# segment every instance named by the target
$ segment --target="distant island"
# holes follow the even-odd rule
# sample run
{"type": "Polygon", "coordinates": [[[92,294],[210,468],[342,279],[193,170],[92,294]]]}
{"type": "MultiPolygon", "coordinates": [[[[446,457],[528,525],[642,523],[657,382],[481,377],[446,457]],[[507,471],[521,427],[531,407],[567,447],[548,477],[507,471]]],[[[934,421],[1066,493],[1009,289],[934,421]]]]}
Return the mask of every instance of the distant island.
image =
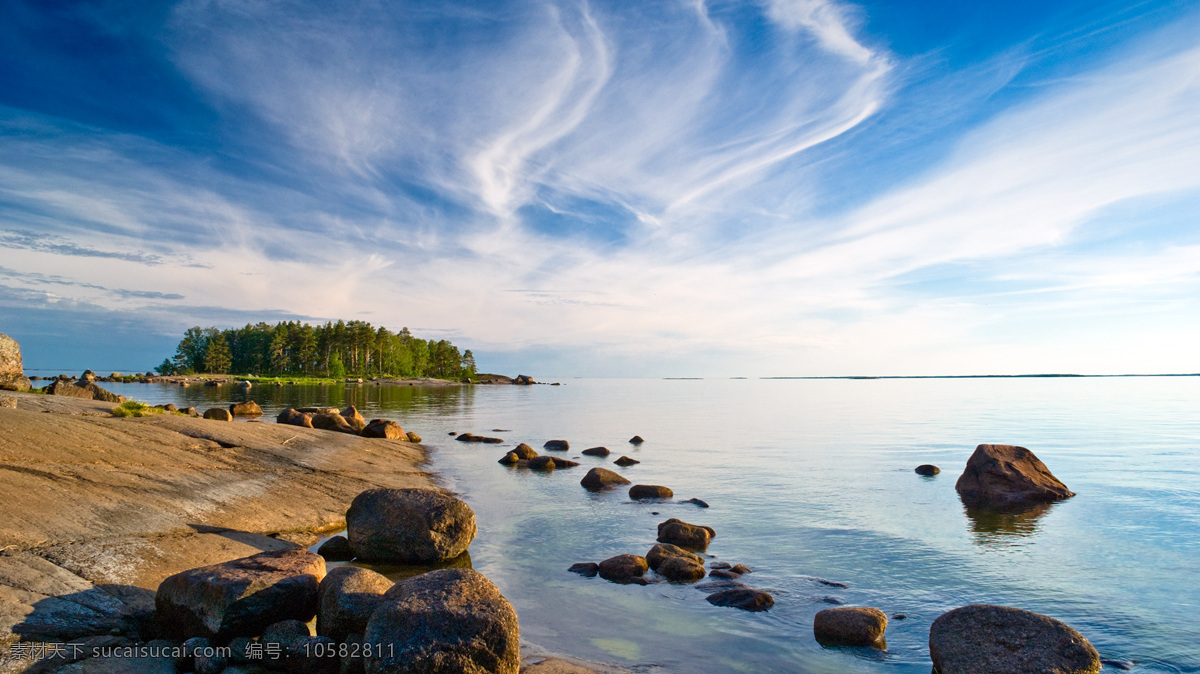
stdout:
{"type": "Polygon", "coordinates": [[[476,373],[475,357],[470,349],[462,351],[447,340],[426,340],[413,336],[406,326],[397,332],[362,321],[339,321],[316,325],[294,321],[269,324],[264,322],[233,329],[194,326],[185,332],[172,358],[165,359],[155,370],[162,375],[256,373],[276,376],[329,378],[338,379],[349,376],[370,376],[461,380],[474,378],[476,373]]]}

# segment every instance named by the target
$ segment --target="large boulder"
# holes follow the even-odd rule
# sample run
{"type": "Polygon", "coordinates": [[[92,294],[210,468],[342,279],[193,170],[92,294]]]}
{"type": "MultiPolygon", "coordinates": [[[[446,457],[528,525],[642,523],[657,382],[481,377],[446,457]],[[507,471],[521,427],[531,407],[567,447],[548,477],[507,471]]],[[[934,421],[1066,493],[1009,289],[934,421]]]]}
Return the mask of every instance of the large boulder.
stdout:
{"type": "Polygon", "coordinates": [[[346,515],[348,540],[356,556],[365,561],[391,563],[430,563],[454,558],[466,551],[476,532],[475,514],[465,502],[437,491],[426,489],[373,489],[361,493],[353,501],[346,515]]]}
{"type": "Polygon", "coordinates": [[[259,405],[254,401],[245,401],[247,402],[234,403],[229,406],[229,410],[232,416],[237,417],[257,417],[263,415],[263,411],[259,405]]]}
{"type": "Polygon", "coordinates": [[[31,388],[31,382],[23,373],[23,364],[19,346],[16,341],[0,332],[0,390],[27,391],[31,388]]]}
{"type": "Polygon", "coordinates": [[[838,607],[819,611],[814,618],[814,635],[820,644],[830,646],[860,646],[882,648],[886,647],[884,636],[887,624],[887,617],[881,610],[869,607],[838,607]]]}
{"type": "Polygon", "coordinates": [[[178,638],[200,636],[223,641],[236,636],[254,636],[270,625],[285,620],[294,619],[306,622],[316,615],[319,583],[325,577],[325,560],[318,555],[299,548],[265,552],[244,558],[189,570],[168,577],[159,586],[155,600],[158,619],[165,633],[178,638]]]}
{"type": "Polygon", "coordinates": [[[1075,495],[1030,451],[1023,447],[1006,445],[980,444],[968,461],[965,470],[956,483],[956,490],[966,505],[986,507],[1010,507],[1065,499],[1075,495]]]}
{"type": "Polygon", "coordinates": [[[362,437],[387,439],[404,441],[407,440],[407,436],[403,428],[396,422],[390,420],[378,419],[373,419],[364,427],[360,433],[362,437]]]}
{"type": "Polygon", "coordinates": [[[715,531],[712,527],[690,524],[675,518],[672,518],[659,524],[657,540],[663,543],[669,543],[683,548],[702,551],[706,549],[710,542],[715,536],[715,531]]]}
{"type": "Polygon", "coordinates": [[[944,613],[932,623],[929,640],[930,655],[936,670],[943,674],[970,674],[978,672],[992,674],[1024,674],[1030,672],[1054,672],[1058,674],[1092,674],[1100,671],[1101,665],[1097,651],[1079,632],[1064,623],[1040,614],[1015,608],[989,605],[969,605],[944,613]]]}
{"type": "Polygon", "coordinates": [[[581,481],[581,485],[585,488],[593,491],[623,485],[630,484],[630,481],[613,471],[598,467],[594,467],[587,473],[581,481]]]}
{"type": "Polygon", "coordinates": [[[380,646],[364,661],[367,674],[417,673],[424,674],[517,674],[520,668],[519,629],[516,611],[490,580],[472,569],[441,569],[402,581],[389,590],[367,624],[362,642],[380,646]]]}
{"type": "Polygon", "coordinates": [[[349,566],[342,566],[331,570],[320,583],[316,630],[318,635],[330,637],[339,642],[343,642],[350,636],[364,631],[372,614],[383,600],[384,594],[393,587],[394,583],[381,574],[367,569],[349,566]]]}

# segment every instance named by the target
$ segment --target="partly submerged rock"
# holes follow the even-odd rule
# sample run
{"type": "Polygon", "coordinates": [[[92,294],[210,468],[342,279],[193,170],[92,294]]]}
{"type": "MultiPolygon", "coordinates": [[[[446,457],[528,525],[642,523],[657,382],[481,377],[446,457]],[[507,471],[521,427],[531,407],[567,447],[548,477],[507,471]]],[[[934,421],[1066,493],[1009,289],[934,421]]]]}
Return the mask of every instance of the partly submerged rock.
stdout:
{"type": "Polygon", "coordinates": [[[380,645],[364,662],[368,673],[456,674],[461,673],[517,674],[520,666],[518,621],[516,612],[491,581],[473,569],[442,569],[401,581],[384,595],[384,600],[371,616],[363,637],[364,643],[380,645]]]}
{"type": "Polygon", "coordinates": [[[691,498],[680,502],[683,503],[693,504],[703,508],[708,508],[709,504],[701,499],[695,498],[691,498]]]}
{"type": "Polygon", "coordinates": [[[1046,616],[1016,608],[988,605],[970,605],[949,611],[936,619],[931,626],[929,639],[930,655],[936,669],[943,674],[958,674],[980,672],[991,674],[1024,674],[1030,672],[1054,672],[1058,674],[1093,674],[1101,670],[1100,658],[1095,648],[1077,631],[1064,623],[1046,616]]]}
{"type": "Polygon", "coordinates": [[[692,583],[705,578],[705,569],[702,563],[697,559],[680,556],[672,556],[662,561],[656,571],[660,575],[672,582],[681,583],[692,583]]]}
{"type": "Polygon", "coordinates": [[[649,551],[645,557],[650,568],[657,571],[660,565],[668,559],[675,557],[682,557],[698,563],[702,563],[702,559],[698,555],[677,546],[666,543],[656,543],[649,551]]]}
{"type": "Polygon", "coordinates": [[[45,393],[50,394],[85,399],[98,400],[103,402],[120,403],[127,399],[123,396],[119,396],[98,386],[93,382],[82,380],[75,381],[59,379],[42,389],[45,393]]]}
{"type": "Polygon", "coordinates": [[[355,435],[359,434],[359,430],[355,429],[344,416],[336,412],[312,413],[310,419],[312,427],[319,429],[340,432],[355,435]]]}
{"type": "Polygon", "coordinates": [[[581,452],[584,455],[602,457],[608,456],[611,452],[606,447],[600,446],[586,449],[581,452]]]}
{"type": "Polygon", "coordinates": [[[613,462],[614,464],[619,466],[626,467],[638,464],[641,462],[631,458],[627,456],[622,456],[613,462]]]}
{"type": "Polygon", "coordinates": [[[768,593],[746,587],[735,587],[710,594],[705,598],[708,602],[716,606],[731,607],[754,612],[767,610],[773,606],[774,602],[773,597],[768,593]]]}
{"type": "Polygon", "coordinates": [[[683,548],[704,551],[715,536],[715,531],[712,527],[690,524],[675,518],[672,518],[659,524],[657,541],[665,543],[669,543],[683,548]]]}
{"type": "Polygon", "coordinates": [[[225,421],[233,421],[233,414],[227,409],[221,408],[210,408],[203,413],[203,418],[212,420],[225,421]]]}
{"type": "Polygon", "coordinates": [[[992,507],[1010,507],[1066,499],[1074,495],[1031,451],[1021,446],[980,444],[969,459],[963,473],[956,482],[956,490],[966,505],[992,507]]]}
{"type": "Polygon", "coordinates": [[[436,562],[453,558],[466,551],[476,532],[475,514],[465,502],[437,491],[426,489],[373,489],[361,493],[354,500],[346,515],[348,540],[356,556],[366,561],[411,564],[436,562]]]}
{"type": "Polygon", "coordinates": [[[422,439],[420,435],[412,431],[407,431],[406,435],[408,442],[415,443],[421,443],[422,439]]]}
{"type": "Polygon", "coordinates": [[[607,559],[599,563],[598,568],[599,575],[606,580],[621,583],[643,576],[649,567],[646,558],[631,554],[622,554],[607,559]]]}
{"type": "Polygon", "coordinates": [[[630,484],[630,481],[615,472],[602,468],[594,467],[587,473],[581,481],[581,485],[587,489],[592,490],[598,490],[611,487],[630,484]]]}
{"type": "Polygon", "coordinates": [[[237,417],[257,417],[263,415],[263,411],[259,405],[254,401],[245,401],[247,402],[234,403],[229,406],[229,410],[232,416],[237,417]]]}
{"type": "Polygon", "coordinates": [[[537,452],[532,447],[525,443],[520,443],[510,452],[516,454],[517,458],[522,460],[526,460],[534,458],[538,456],[537,452]]]}
{"type": "Polygon", "coordinates": [[[940,468],[931,464],[923,464],[916,467],[913,472],[923,476],[933,476],[940,473],[940,468]]]}
{"type": "Polygon", "coordinates": [[[568,572],[576,573],[586,577],[593,577],[597,575],[599,570],[599,565],[595,563],[589,562],[587,563],[577,563],[568,568],[568,572]]]}
{"type": "Polygon", "coordinates": [[[814,634],[818,642],[827,646],[863,646],[881,648],[887,647],[884,638],[887,623],[887,615],[878,609],[869,607],[838,607],[819,611],[814,618],[814,634]]]}
{"type": "Polygon", "coordinates": [[[630,444],[639,445],[645,441],[638,435],[634,435],[629,441],[630,444]]]}
{"type": "Polygon", "coordinates": [[[268,626],[283,620],[294,619],[306,622],[316,614],[318,585],[325,575],[325,560],[318,555],[302,549],[285,549],[261,553],[244,558],[189,570],[168,577],[159,586],[155,601],[159,623],[167,634],[181,638],[200,636],[222,640],[238,636],[258,635],[268,626]]]}
{"type": "Polygon", "coordinates": [[[546,441],[543,445],[544,449],[558,451],[565,451],[569,450],[569,443],[567,440],[555,439],[546,441]]]}
{"type": "Polygon", "coordinates": [[[653,485],[634,485],[628,492],[630,498],[635,500],[644,499],[667,498],[673,497],[673,491],[665,486],[653,485]]]}

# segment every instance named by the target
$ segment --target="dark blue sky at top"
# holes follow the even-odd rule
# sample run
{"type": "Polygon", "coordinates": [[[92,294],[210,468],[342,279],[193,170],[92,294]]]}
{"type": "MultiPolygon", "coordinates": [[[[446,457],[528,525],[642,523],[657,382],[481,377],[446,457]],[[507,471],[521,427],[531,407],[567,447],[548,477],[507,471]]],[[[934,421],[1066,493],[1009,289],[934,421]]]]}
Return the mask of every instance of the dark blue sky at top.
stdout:
{"type": "MultiPolygon", "coordinates": [[[[763,260],[782,260],[843,232],[830,223],[935,172],[992,123],[1121,62],[1129,52],[1188,48],[1188,35],[1197,26],[1195,2],[923,2],[834,4],[855,40],[888,68],[874,96],[884,103],[859,121],[804,149],[756,166],[751,150],[765,155],[788,145],[785,136],[835,123],[821,117],[824,91],[830,109],[855,97],[832,86],[859,77],[815,33],[782,30],[763,2],[709,2],[708,19],[725,30],[725,46],[713,49],[682,3],[253,3],[0,2],[0,154],[20,174],[57,190],[56,179],[112,196],[117,211],[129,194],[146,200],[129,206],[131,225],[118,216],[91,217],[25,186],[0,186],[0,286],[10,275],[9,298],[0,304],[0,331],[37,343],[26,348],[33,366],[59,367],[109,359],[121,367],[134,368],[113,354],[144,351],[160,361],[181,324],[237,324],[255,317],[336,318],[327,310],[246,305],[169,289],[174,267],[212,268],[211,229],[240,208],[248,236],[240,245],[259,254],[262,263],[322,261],[329,256],[322,240],[408,262],[423,257],[468,266],[487,259],[475,238],[495,229],[518,232],[548,249],[620,257],[655,245],[676,245],[681,264],[791,233],[800,242],[790,246],[764,243],[763,260]],[[52,305],[42,301],[30,250],[80,258],[64,246],[102,247],[166,259],[158,268],[164,292],[107,285],[125,304],[110,306],[96,299],[60,294],[52,305]],[[636,129],[638,99],[673,81],[669,70],[709,48],[725,61],[710,81],[704,111],[660,147],[588,161],[622,138],[603,138],[606,123],[636,129]],[[554,15],[582,51],[577,87],[561,98],[546,120],[536,120],[536,105],[503,117],[503,103],[517,109],[536,93],[545,58],[533,49],[546,16],[554,15]],[[589,99],[588,64],[611,58],[595,75],[600,91],[592,108],[559,131],[554,118],[571,119],[571,103],[589,99]],[[354,110],[333,111],[339,94],[363,95],[367,139],[355,137],[354,110]],[[518,129],[490,166],[475,161],[502,129],[518,129]],[[105,326],[105,343],[81,351],[76,335],[85,325],[105,326]],[[303,74],[336,95],[309,101],[303,74]],[[30,234],[58,242],[58,248],[28,245],[30,234]],[[588,20],[605,34],[589,48],[588,20]],[[139,291],[148,303],[140,309],[128,303],[139,291]],[[816,101],[807,112],[795,102],[806,95],[816,101]],[[200,206],[179,201],[184,192],[205,202],[200,206]],[[519,129],[523,118],[538,121],[533,131],[519,129]]],[[[1075,231],[1062,257],[1106,255],[1145,240],[1145,251],[1193,241],[1188,216],[1196,211],[1195,192],[1145,195],[1144,208],[1105,207],[1093,229],[1075,231]]],[[[973,260],[934,260],[896,273],[894,287],[915,301],[1039,285],[980,276],[973,260]]],[[[555,352],[552,361],[567,370],[583,351],[465,331],[494,345],[480,351],[498,370],[555,352]]],[[[548,279],[563,255],[513,273],[506,284],[548,279]]],[[[430,330],[456,331],[454,315],[424,320],[430,330]]]]}

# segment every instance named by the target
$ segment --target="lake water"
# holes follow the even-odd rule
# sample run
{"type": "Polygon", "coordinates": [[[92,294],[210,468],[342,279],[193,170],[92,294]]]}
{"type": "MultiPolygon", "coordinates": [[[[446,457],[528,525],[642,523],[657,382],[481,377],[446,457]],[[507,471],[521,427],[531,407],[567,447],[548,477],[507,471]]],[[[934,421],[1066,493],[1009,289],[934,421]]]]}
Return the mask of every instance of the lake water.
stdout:
{"type": "MultiPolygon", "coordinates": [[[[1004,604],[1048,614],[1081,630],[1106,659],[1133,663],[1136,672],[1200,672],[1200,377],[915,380],[564,380],[562,386],[428,387],[257,387],[249,393],[270,415],[287,406],[356,404],[366,417],[388,417],[423,435],[443,484],[461,494],[477,514],[479,533],[469,551],[474,566],[497,584],[519,612],[523,637],[552,650],[653,672],[930,672],[927,637],[930,623],[945,610],[972,603],[1004,604]],[[776,606],[763,614],[709,606],[704,593],[684,584],[619,585],[566,572],[570,564],[626,553],[645,554],[655,542],[656,525],[671,516],[717,529],[709,555],[754,569],[743,581],[774,594],[776,606]],[[973,448],[980,443],[1020,444],[1033,450],[1078,496],[1040,511],[1006,518],[965,511],[953,486],[973,448]],[[813,616],[832,602],[873,606],[908,618],[889,622],[886,651],[821,648],[812,637],[813,616]],[[542,474],[500,466],[496,461],[517,442],[539,449],[551,438],[567,439],[581,467],[542,474]],[[676,502],[632,503],[623,489],[593,495],[578,481],[592,465],[609,466],[637,483],[672,487],[676,502]],[[503,437],[504,446],[454,442],[450,430],[503,437]],[[607,460],[580,455],[578,451],[599,444],[615,451],[607,460]],[[937,464],[944,472],[929,479],[912,472],[921,463],[937,464]],[[642,462],[624,470],[610,465],[622,453],[642,462]],[[692,496],[709,502],[709,510],[677,502],[692,496]],[[626,443],[636,433],[647,440],[639,448],[626,443]],[[847,590],[824,585],[819,578],[845,584],[847,590]]],[[[208,407],[244,398],[238,389],[129,384],[105,386],[139,400],[208,407]]]]}

